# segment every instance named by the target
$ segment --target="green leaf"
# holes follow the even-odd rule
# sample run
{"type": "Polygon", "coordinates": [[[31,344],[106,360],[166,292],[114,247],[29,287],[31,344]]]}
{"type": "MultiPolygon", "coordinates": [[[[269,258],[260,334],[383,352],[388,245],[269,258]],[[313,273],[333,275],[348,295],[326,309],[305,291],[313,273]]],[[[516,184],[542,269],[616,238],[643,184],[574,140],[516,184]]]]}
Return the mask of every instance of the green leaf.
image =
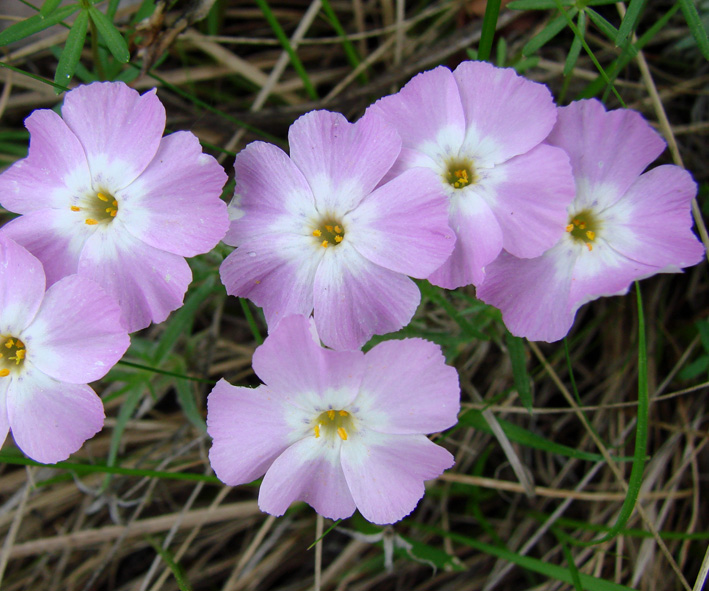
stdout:
{"type": "Polygon", "coordinates": [[[707,36],[707,32],[704,27],[693,0],[679,0],[679,5],[686,20],[691,33],[696,41],[705,59],[709,60],[709,40],[707,36]]]}
{"type": "Polygon", "coordinates": [[[578,14],[577,26],[580,34],[580,36],[575,35],[573,40],[564,66],[563,73],[564,76],[569,76],[577,61],[582,47],[582,43],[585,32],[586,24],[586,16],[584,10],[578,14]]]}
{"type": "MultiPolygon", "coordinates": [[[[205,421],[197,406],[195,396],[193,383],[187,380],[180,379],[176,379],[174,383],[178,401],[182,410],[186,417],[200,432],[205,433],[207,429],[205,421]]],[[[177,370],[186,372],[187,370],[184,360],[180,357],[177,370]]]]}
{"type": "MultiPolygon", "coordinates": [[[[566,27],[567,23],[567,15],[561,14],[549,22],[545,28],[528,42],[523,48],[522,52],[524,56],[529,56],[538,50],[542,47],[566,27]]],[[[574,7],[568,11],[568,18],[574,18],[579,11],[574,7]]]]}
{"type": "MultiPolygon", "coordinates": [[[[515,0],[507,5],[508,8],[519,10],[543,10],[554,9],[558,6],[555,0],[515,0]]],[[[575,0],[561,0],[561,4],[564,6],[572,6],[575,4],[575,0]]]]}
{"type": "Polygon", "coordinates": [[[89,12],[92,20],[96,26],[107,47],[116,60],[122,63],[127,63],[130,59],[130,54],[125,39],[116,28],[109,18],[93,6],[89,6],[89,12]]]}
{"type": "Polygon", "coordinates": [[[635,29],[640,15],[644,6],[645,0],[630,0],[626,13],[620,26],[615,41],[615,46],[622,47],[628,38],[635,29]]]}
{"type": "Polygon", "coordinates": [[[533,408],[533,396],[530,383],[530,378],[526,368],[526,356],[524,340],[507,332],[505,337],[507,348],[511,362],[515,387],[525,408],[531,413],[533,408]]]}
{"type": "Polygon", "coordinates": [[[497,22],[500,10],[501,0],[487,0],[478,49],[478,60],[483,61],[489,60],[492,48],[492,44],[496,30],[497,22]]]}
{"type": "Polygon", "coordinates": [[[597,12],[592,9],[586,9],[586,12],[589,18],[606,37],[613,42],[618,35],[618,30],[613,25],[597,12]]]}
{"type": "MultiPolygon", "coordinates": [[[[70,31],[56,69],[54,80],[56,84],[63,86],[67,86],[72,78],[81,55],[87,33],[89,16],[87,11],[82,10],[78,15],[70,31]]],[[[61,91],[55,88],[55,91],[58,95],[61,91]]]]}
{"type": "Polygon", "coordinates": [[[42,17],[46,17],[53,13],[57,9],[60,4],[62,0],[45,0],[39,13],[42,17]]]}
{"type": "Polygon", "coordinates": [[[183,571],[183,570],[175,560],[172,553],[165,549],[154,539],[150,535],[145,535],[144,537],[161,557],[173,574],[178,586],[181,591],[192,591],[192,588],[183,571]]]}
{"type": "Polygon", "coordinates": [[[34,34],[58,23],[70,16],[80,8],[80,4],[73,4],[60,8],[47,17],[40,14],[35,14],[27,19],[12,25],[0,33],[0,46],[5,46],[34,34]]]}

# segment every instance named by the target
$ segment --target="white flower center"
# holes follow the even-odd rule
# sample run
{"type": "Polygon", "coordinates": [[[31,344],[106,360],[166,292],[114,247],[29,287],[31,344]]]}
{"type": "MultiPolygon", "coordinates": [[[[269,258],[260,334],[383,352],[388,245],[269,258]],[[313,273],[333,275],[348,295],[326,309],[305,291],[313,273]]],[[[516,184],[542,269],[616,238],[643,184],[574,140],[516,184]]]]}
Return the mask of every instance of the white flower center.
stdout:
{"type": "Polygon", "coordinates": [[[80,202],[80,205],[73,205],[70,209],[74,212],[81,212],[85,217],[85,224],[90,225],[107,224],[113,221],[118,212],[118,202],[110,192],[102,190],[83,198],[80,202]]]}
{"type": "Polygon", "coordinates": [[[575,242],[585,244],[589,251],[593,251],[593,243],[597,237],[597,233],[601,225],[597,217],[589,210],[584,210],[570,217],[566,230],[575,242]]]}
{"type": "Polygon", "coordinates": [[[444,182],[456,189],[461,189],[478,182],[480,177],[477,174],[472,160],[468,158],[458,158],[450,158],[445,164],[443,176],[444,182]]]}
{"type": "Polygon", "coordinates": [[[3,335],[0,338],[0,377],[5,377],[9,375],[11,371],[15,371],[21,368],[24,362],[26,355],[26,348],[23,342],[16,337],[3,335]]]}
{"type": "Polygon", "coordinates": [[[315,224],[311,235],[316,238],[316,243],[323,248],[330,246],[338,246],[344,240],[345,234],[344,224],[339,220],[330,216],[323,218],[315,224]]]}

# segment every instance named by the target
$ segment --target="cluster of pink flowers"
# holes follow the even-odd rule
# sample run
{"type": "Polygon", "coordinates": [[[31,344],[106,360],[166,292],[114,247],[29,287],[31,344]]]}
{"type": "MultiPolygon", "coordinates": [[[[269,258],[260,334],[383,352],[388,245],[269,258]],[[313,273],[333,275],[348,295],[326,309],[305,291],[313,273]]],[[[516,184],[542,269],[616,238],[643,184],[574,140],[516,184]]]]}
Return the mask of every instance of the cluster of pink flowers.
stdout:
{"type": "Polygon", "coordinates": [[[483,62],[465,62],[453,71],[442,66],[414,77],[400,92],[380,99],[354,124],[335,112],[315,111],[300,117],[289,129],[290,154],[264,141],[251,143],[235,157],[236,190],[228,209],[219,197],[227,175],[187,131],[164,136],[165,112],[154,91],[141,95],[120,83],[96,83],[67,93],[61,116],[49,110],[36,111],[25,122],[31,133],[30,155],[0,176],[0,204],[21,215],[2,228],[0,242],[6,266],[0,270],[0,431],[12,429],[17,445],[33,458],[50,463],[65,458],[102,427],[104,409],[86,382],[102,377],[127,349],[129,333],[161,321],[181,305],[192,274],[184,258],[210,251],[221,239],[235,247],[219,270],[228,294],[248,298],[263,308],[270,335],[253,356],[254,371],[265,384],[251,390],[220,381],[208,397],[208,431],[214,442],[209,456],[216,474],[230,486],[263,477],[259,500],[262,510],[281,516],[293,501],[305,501],[327,518],[346,518],[357,509],[371,522],[392,524],[412,511],[424,493],[424,481],[438,476],[454,463],[451,454],[425,437],[455,425],[460,402],[459,380],[438,346],[420,339],[389,340],[364,353],[360,350],[370,337],[399,330],[410,322],[421,299],[413,277],[449,289],[473,284],[480,299],[499,308],[512,334],[549,342],[565,337],[581,304],[602,296],[625,293],[634,280],[662,272],[676,272],[701,260],[704,249],[691,231],[690,203],[697,189],[689,174],[674,165],[643,171],[664,150],[664,142],[638,113],[627,110],[608,111],[595,99],[557,108],[547,87],[483,62]]]}

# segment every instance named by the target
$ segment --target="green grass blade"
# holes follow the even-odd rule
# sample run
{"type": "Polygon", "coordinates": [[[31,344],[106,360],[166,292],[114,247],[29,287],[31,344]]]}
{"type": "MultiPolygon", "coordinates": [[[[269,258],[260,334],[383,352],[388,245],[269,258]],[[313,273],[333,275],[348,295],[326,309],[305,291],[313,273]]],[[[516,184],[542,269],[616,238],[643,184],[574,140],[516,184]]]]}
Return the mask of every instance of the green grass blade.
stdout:
{"type": "Polygon", "coordinates": [[[630,0],[626,13],[620,26],[615,41],[615,45],[619,47],[623,46],[636,27],[641,13],[645,3],[645,0],[630,0]]]}
{"type": "MultiPolygon", "coordinates": [[[[508,8],[519,10],[548,10],[557,8],[557,3],[553,0],[515,0],[507,5],[508,8]]],[[[567,6],[572,6],[576,4],[575,0],[562,0],[562,5],[567,6]]]]}
{"type": "Polygon", "coordinates": [[[216,381],[195,377],[153,367],[121,359],[116,364],[142,370],[149,372],[168,376],[183,379],[212,385],[216,384],[216,381]]]}
{"type": "Polygon", "coordinates": [[[526,365],[526,354],[524,340],[507,332],[506,335],[506,343],[511,362],[514,382],[517,391],[521,401],[525,408],[531,413],[533,409],[533,396],[529,376],[526,365]]]}
{"type": "Polygon", "coordinates": [[[312,100],[318,100],[318,95],[300,59],[291,45],[290,41],[269,6],[266,0],[256,0],[256,2],[263,13],[269,25],[284,49],[290,57],[291,63],[302,81],[307,93],[312,100]]]}
{"type": "Polygon", "coordinates": [[[12,25],[0,33],[0,46],[5,46],[25,38],[35,33],[39,32],[60,22],[73,14],[80,9],[80,4],[72,4],[58,9],[50,15],[46,17],[40,14],[36,14],[22,21],[12,25]]]}
{"type": "Polygon", "coordinates": [[[478,60],[483,61],[489,60],[491,53],[493,41],[496,31],[497,22],[500,10],[501,0],[488,0],[486,6],[482,27],[481,35],[478,47],[478,60]]]}
{"type": "Polygon", "coordinates": [[[563,72],[563,76],[569,76],[577,61],[582,47],[583,36],[585,35],[586,25],[586,15],[585,11],[581,11],[578,16],[577,25],[579,31],[581,35],[580,37],[574,36],[564,67],[563,72]]]}
{"type": "MultiPolygon", "coordinates": [[[[348,38],[346,33],[334,11],[329,0],[322,0],[322,5],[324,13],[335,31],[342,41],[343,49],[352,68],[355,69],[360,65],[361,59],[355,47],[348,38]]],[[[367,73],[364,71],[358,75],[358,80],[363,83],[367,83],[367,73]]]]}
{"type": "MultiPolygon", "coordinates": [[[[89,16],[87,10],[81,10],[73,24],[58,62],[55,74],[55,84],[67,87],[74,74],[77,65],[80,59],[87,33],[89,16]]],[[[55,92],[59,93],[62,92],[55,88],[55,92]]]]}
{"type": "Polygon", "coordinates": [[[708,36],[693,0],[679,0],[679,5],[681,9],[691,33],[696,41],[705,59],[709,60],[709,41],[708,36]]]}
{"type": "MultiPolygon", "coordinates": [[[[204,419],[197,406],[194,387],[192,383],[186,380],[177,379],[174,383],[174,386],[178,402],[186,418],[202,433],[206,433],[207,427],[204,419]]],[[[180,364],[177,365],[179,369],[186,371],[185,361],[180,358],[180,364]]]]}
{"type": "Polygon", "coordinates": [[[423,296],[427,298],[445,310],[467,336],[474,339],[489,340],[489,337],[478,330],[467,320],[459,310],[455,308],[438,287],[434,286],[424,279],[416,282],[423,296]]]}
{"type": "Polygon", "coordinates": [[[180,591],[192,591],[192,588],[183,571],[179,564],[175,561],[172,553],[162,547],[155,539],[148,535],[143,536],[160,556],[169,568],[175,578],[180,591]]]}
{"type": "Polygon", "coordinates": [[[106,44],[107,47],[116,60],[122,63],[127,63],[130,59],[130,54],[125,39],[108,17],[93,6],[90,6],[89,11],[92,20],[106,44]]]}
{"type": "MultiPolygon", "coordinates": [[[[572,554],[567,544],[561,539],[559,540],[565,560],[568,566],[569,572],[571,576],[573,585],[576,591],[582,591],[583,587],[581,581],[580,574],[576,565],[572,554]]],[[[556,531],[553,528],[552,531],[556,531]]]]}
{"type": "MultiPolygon", "coordinates": [[[[527,57],[534,53],[542,47],[566,27],[567,23],[567,13],[562,9],[562,13],[550,21],[545,28],[528,42],[522,49],[522,54],[527,57]]],[[[569,18],[574,18],[578,11],[575,7],[570,9],[568,14],[569,18]]],[[[555,0],[555,5],[560,2],[562,0],[555,0]]]]}
{"type": "Polygon", "coordinates": [[[245,317],[249,326],[255,341],[258,345],[262,344],[264,340],[262,336],[252,312],[248,304],[248,301],[244,298],[238,298],[245,317]]]}
{"type": "Polygon", "coordinates": [[[61,2],[61,0],[45,0],[38,14],[43,17],[47,17],[51,14],[57,9],[61,2]]]}

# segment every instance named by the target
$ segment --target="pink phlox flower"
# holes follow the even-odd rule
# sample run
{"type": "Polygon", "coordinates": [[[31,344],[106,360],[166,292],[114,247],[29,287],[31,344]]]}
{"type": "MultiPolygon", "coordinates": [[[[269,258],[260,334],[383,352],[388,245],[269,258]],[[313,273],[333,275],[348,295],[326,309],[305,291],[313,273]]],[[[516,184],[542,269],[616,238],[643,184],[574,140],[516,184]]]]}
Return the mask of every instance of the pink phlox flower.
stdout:
{"type": "Polygon", "coordinates": [[[538,256],[555,243],[563,232],[566,216],[565,209],[575,194],[568,158],[561,150],[542,143],[555,124],[556,111],[551,94],[545,86],[522,78],[511,69],[502,69],[483,62],[463,62],[453,72],[442,66],[415,76],[397,93],[378,100],[366,112],[377,113],[397,129],[403,140],[401,154],[385,180],[412,168],[423,167],[436,177],[439,192],[449,201],[449,222],[458,239],[451,257],[427,277],[431,283],[449,289],[471,284],[480,285],[485,278],[485,268],[503,249],[525,258],[538,256]]]}
{"type": "Polygon", "coordinates": [[[424,494],[424,480],[435,478],[454,463],[453,455],[424,436],[450,427],[457,422],[460,393],[456,370],[446,365],[439,346],[421,339],[389,340],[366,352],[325,350],[314,340],[304,316],[286,317],[253,354],[254,371],[265,384],[254,389],[232,386],[222,379],[208,396],[207,430],[214,441],[208,457],[218,477],[229,486],[247,483],[265,474],[259,493],[259,508],[273,515],[282,515],[293,501],[305,501],[323,516],[333,519],[347,518],[357,509],[371,522],[382,524],[396,522],[411,512],[424,494]]]}
{"type": "Polygon", "coordinates": [[[103,403],[87,383],[102,378],[121,357],[129,345],[129,337],[121,322],[121,311],[113,299],[92,280],[75,275],[60,280],[45,291],[45,276],[41,263],[24,248],[0,233],[0,446],[11,429],[16,445],[29,457],[42,463],[54,463],[65,459],[102,428],[104,419],[103,403]]]}
{"type": "Polygon", "coordinates": [[[523,260],[506,253],[488,267],[486,281],[476,292],[482,300],[501,309],[504,322],[514,335],[550,342],[563,338],[571,328],[577,310],[586,302],[605,296],[625,294],[633,281],[661,273],[677,272],[701,261],[704,249],[692,232],[691,201],[696,192],[696,186],[689,173],[675,165],[662,165],[643,173],[646,167],[662,153],[666,144],[639,113],[624,108],[608,112],[598,100],[583,100],[559,109],[558,121],[547,141],[567,151],[571,159],[577,190],[576,198],[568,208],[566,232],[558,243],[540,257],[523,260]]]}
{"type": "Polygon", "coordinates": [[[337,349],[359,349],[372,335],[396,331],[410,321],[420,301],[419,289],[409,277],[424,278],[451,254],[455,238],[447,223],[447,204],[438,191],[437,183],[423,170],[412,170],[376,188],[399,154],[400,140],[395,130],[377,118],[365,117],[352,125],[340,114],[317,110],[300,117],[289,129],[290,157],[278,147],[262,142],[251,143],[237,155],[235,164],[236,192],[230,208],[232,223],[224,241],[238,248],[222,263],[221,276],[229,294],[249,298],[263,309],[270,331],[285,317],[294,314],[313,315],[323,343],[337,349]]]}
{"type": "Polygon", "coordinates": [[[31,135],[29,155],[0,176],[0,202],[6,209],[23,215],[7,224],[2,230],[43,262],[49,285],[74,272],[94,280],[118,301],[129,333],[147,326],[151,322],[162,322],[172,310],[180,307],[192,275],[185,258],[210,251],[223,237],[229,225],[226,204],[219,198],[227,175],[211,156],[202,153],[198,139],[190,132],[175,132],[163,138],[166,111],[153,90],[141,95],[121,82],[107,82],[78,87],[66,94],[61,117],[51,110],[35,110],[24,122],[31,135]]]}

